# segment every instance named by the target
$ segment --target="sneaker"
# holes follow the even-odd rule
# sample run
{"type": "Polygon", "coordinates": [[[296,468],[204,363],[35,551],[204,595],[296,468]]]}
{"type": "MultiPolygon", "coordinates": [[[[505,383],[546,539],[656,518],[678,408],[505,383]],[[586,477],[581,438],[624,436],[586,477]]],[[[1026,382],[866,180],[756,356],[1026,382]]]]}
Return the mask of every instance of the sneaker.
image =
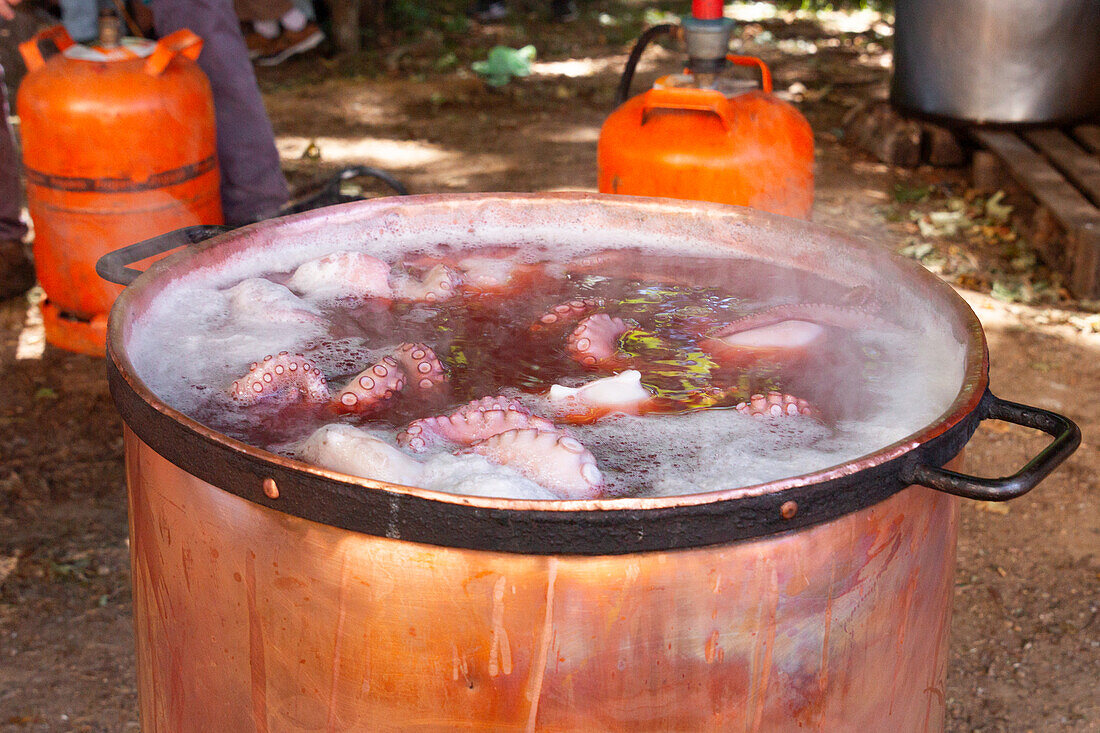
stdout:
{"type": "Polygon", "coordinates": [[[254,31],[250,31],[243,34],[248,53],[249,59],[252,60],[275,53],[274,45],[277,39],[269,39],[254,31]]]}
{"type": "Polygon", "coordinates": [[[36,278],[34,268],[21,242],[17,240],[2,240],[0,244],[0,300],[7,300],[24,294],[34,285],[36,278]]]}
{"type": "Polygon", "coordinates": [[[269,52],[259,57],[255,63],[262,66],[272,66],[277,65],[294,55],[306,52],[315,48],[326,38],[324,34],[314,23],[309,23],[301,30],[296,32],[284,30],[282,34],[271,41],[271,48],[269,52]]]}
{"type": "Polygon", "coordinates": [[[471,15],[479,23],[487,24],[501,21],[509,15],[509,10],[505,2],[499,1],[494,2],[478,2],[471,15]]]}

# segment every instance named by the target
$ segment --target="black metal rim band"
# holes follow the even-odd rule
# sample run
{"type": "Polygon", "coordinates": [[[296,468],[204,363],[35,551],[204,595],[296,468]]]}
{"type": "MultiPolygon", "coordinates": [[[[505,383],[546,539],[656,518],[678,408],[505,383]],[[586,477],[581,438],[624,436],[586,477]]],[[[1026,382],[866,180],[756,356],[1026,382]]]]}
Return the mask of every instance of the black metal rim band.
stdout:
{"type": "Polygon", "coordinates": [[[496,508],[431,500],[420,496],[372,488],[319,476],[215,441],[157,409],[134,390],[110,357],[107,362],[110,388],[117,407],[129,428],[152,449],[182,470],[218,488],[273,510],[350,531],[432,545],[479,550],[540,555],[610,555],[686,549],[760,538],[829,521],[876,504],[910,485],[903,477],[916,464],[941,466],[957,455],[973,435],[992,396],[987,391],[978,406],[940,434],[897,458],[836,478],[771,493],[696,504],[647,509],[555,511],[496,508]],[[264,493],[264,481],[273,481],[280,491],[274,500],[264,493]]]}
{"type": "Polygon", "coordinates": [[[60,176],[26,168],[25,173],[28,184],[61,191],[85,193],[134,193],[160,189],[189,181],[215,170],[217,166],[215,156],[210,156],[197,162],[154,174],[143,180],[136,180],[129,178],[99,178],[60,176]]]}

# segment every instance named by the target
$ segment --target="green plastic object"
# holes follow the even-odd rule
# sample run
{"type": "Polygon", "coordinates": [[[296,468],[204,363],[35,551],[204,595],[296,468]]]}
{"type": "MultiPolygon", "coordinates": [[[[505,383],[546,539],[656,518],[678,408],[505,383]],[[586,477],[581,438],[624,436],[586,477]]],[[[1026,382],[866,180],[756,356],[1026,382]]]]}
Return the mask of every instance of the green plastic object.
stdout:
{"type": "Polygon", "coordinates": [[[524,77],[531,74],[531,65],[536,56],[536,48],[532,45],[528,45],[518,49],[501,46],[497,46],[490,49],[487,60],[474,62],[472,66],[474,71],[485,78],[486,83],[495,87],[505,86],[514,77],[524,77]]]}

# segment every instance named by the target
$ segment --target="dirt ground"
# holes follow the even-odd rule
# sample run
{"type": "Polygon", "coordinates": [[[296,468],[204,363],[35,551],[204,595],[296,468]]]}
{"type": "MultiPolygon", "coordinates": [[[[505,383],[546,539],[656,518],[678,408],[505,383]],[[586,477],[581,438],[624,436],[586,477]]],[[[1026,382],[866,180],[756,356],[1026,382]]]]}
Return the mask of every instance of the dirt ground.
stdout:
{"type": "MultiPolygon", "coordinates": [[[[1100,493],[1096,436],[1100,427],[1100,336],[1095,303],[1074,302],[1029,254],[1025,235],[967,190],[967,170],[894,170],[844,146],[841,120],[855,104],[884,95],[889,73],[889,26],[881,23],[780,18],[742,24],[741,48],[770,62],[779,93],[796,103],[813,124],[818,148],[815,221],[871,238],[885,248],[918,257],[954,284],[977,312],[989,338],[992,386],[998,396],[1062,412],[1079,423],[1085,438],[1077,453],[1031,494],[1003,505],[963,501],[947,689],[948,731],[1100,731],[1100,493]],[[923,225],[931,213],[961,206],[973,214],[974,224],[956,234],[923,225]]],[[[302,59],[260,73],[289,180],[300,186],[346,164],[371,164],[396,173],[413,192],[594,190],[596,141],[632,37],[643,20],[637,5],[591,2],[566,32],[541,20],[534,10],[498,27],[447,29],[379,38],[378,46],[351,60],[302,59]],[[540,54],[532,75],[491,91],[467,69],[495,43],[515,46],[534,42],[540,54]],[[609,23],[631,11],[633,26],[609,23]],[[321,157],[303,156],[312,142],[321,157]]],[[[34,317],[25,298],[0,305],[0,363],[3,375],[0,423],[0,731],[137,730],[121,425],[108,393],[102,361],[47,347],[39,358],[16,358],[19,348],[34,350],[34,317]]],[[[1045,443],[1041,436],[1005,424],[986,422],[968,446],[968,470],[998,477],[1016,470],[1045,443]]],[[[639,72],[636,89],[681,65],[674,52],[653,48],[639,72]]]]}

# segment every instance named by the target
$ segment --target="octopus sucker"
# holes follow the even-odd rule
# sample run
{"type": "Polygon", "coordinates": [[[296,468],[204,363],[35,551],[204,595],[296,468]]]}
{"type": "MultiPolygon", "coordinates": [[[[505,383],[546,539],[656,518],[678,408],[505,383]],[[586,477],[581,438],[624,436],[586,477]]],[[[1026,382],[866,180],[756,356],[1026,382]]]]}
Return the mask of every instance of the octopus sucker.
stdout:
{"type": "Polygon", "coordinates": [[[390,265],[379,259],[361,252],[349,251],[339,251],[305,263],[297,268],[286,284],[290,289],[302,295],[325,298],[357,297],[362,298],[392,298],[392,290],[389,283],[390,275],[390,265]]]}
{"type": "Polygon", "coordinates": [[[473,445],[465,451],[478,454],[493,462],[509,467],[564,499],[590,499],[599,497],[603,489],[603,477],[591,452],[575,439],[557,432],[542,431],[534,428],[525,428],[500,433],[473,445]]]}
{"type": "Polygon", "coordinates": [[[394,278],[393,285],[394,296],[397,300],[420,302],[441,302],[449,300],[458,295],[462,279],[458,272],[444,264],[440,263],[432,267],[419,279],[407,273],[402,274],[394,278]]]}
{"type": "Polygon", "coordinates": [[[582,317],[593,313],[600,305],[600,301],[590,298],[577,298],[554,306],[548,310],[530,325],[529,330],[533,332],[538,332],[563,327],[568,324],[575,322],[582,317]]]}
{"type": "Polygon", "coordinates": [[[555,425],[547,419],[534,415],[519,402],[509,398],[495,396],[472,401],[447,414],[419,419],[406,426],[396,438],[400,446],[419,452],[444,442],[460,445],[469,445],[505,431],[523,428],[533,428],[546,431],[556,431],[555,425]]]}
{"type": "Polygon", "coordinates": [[[432,349],[424,344],[418,343],[403,343],[394,351],[393,356],[407,377],[408,384],[415,388],[422,389],[428,389],[447,382],[448,378],[442,364],[432,349]]]}
{"type": "Polygon", "coordinates": [[[232,384],[228,391],[230,396],[240,405],[251,406],[268,399],[276,398],[289,402],[304,400],[321,403],[329,400],[329,390],[324,376],[321,371],[302,355],[283,351],[276,355],[267,355],[261,361],[252,363],[247,373],[232,384]]]}
{"type": "Polygon", "coordinates": [[[626,370],[614,376],[595,380],[576,388],[554,384],[546,395],[548,408],[556,418],[575,424],[591,423],[610,414],[642,415],[654,408],[656,404],[652,395],[641,383],[641,373],[635,370],[626,370]]]}
{"type": "Polygon", "coordinates": [[[755,418],[761,418],[791,416],[803,416],[814,417],[818,416],[817,411],[805,400],[789,394],[773,391],[766,394],[753,394],[749,401],[740,403],[735,406],[737,412],[755,418]]]}
{"type": "Polygon", "coordinates": [[[567,339],[566,350],[574,360],[588,368],[606,367],[615,363],[620,352],[618,339],[630,329],[622,319],[599,313],[582,319],[567,339]]]}
{"type": "Polygon", "coordinates": [[[372,410],[403,389],[407,381],[405,373],[393,356],[385,356],[355,376],[340,389],[332,404],[339,413],[360,413],[372,410]]]}

